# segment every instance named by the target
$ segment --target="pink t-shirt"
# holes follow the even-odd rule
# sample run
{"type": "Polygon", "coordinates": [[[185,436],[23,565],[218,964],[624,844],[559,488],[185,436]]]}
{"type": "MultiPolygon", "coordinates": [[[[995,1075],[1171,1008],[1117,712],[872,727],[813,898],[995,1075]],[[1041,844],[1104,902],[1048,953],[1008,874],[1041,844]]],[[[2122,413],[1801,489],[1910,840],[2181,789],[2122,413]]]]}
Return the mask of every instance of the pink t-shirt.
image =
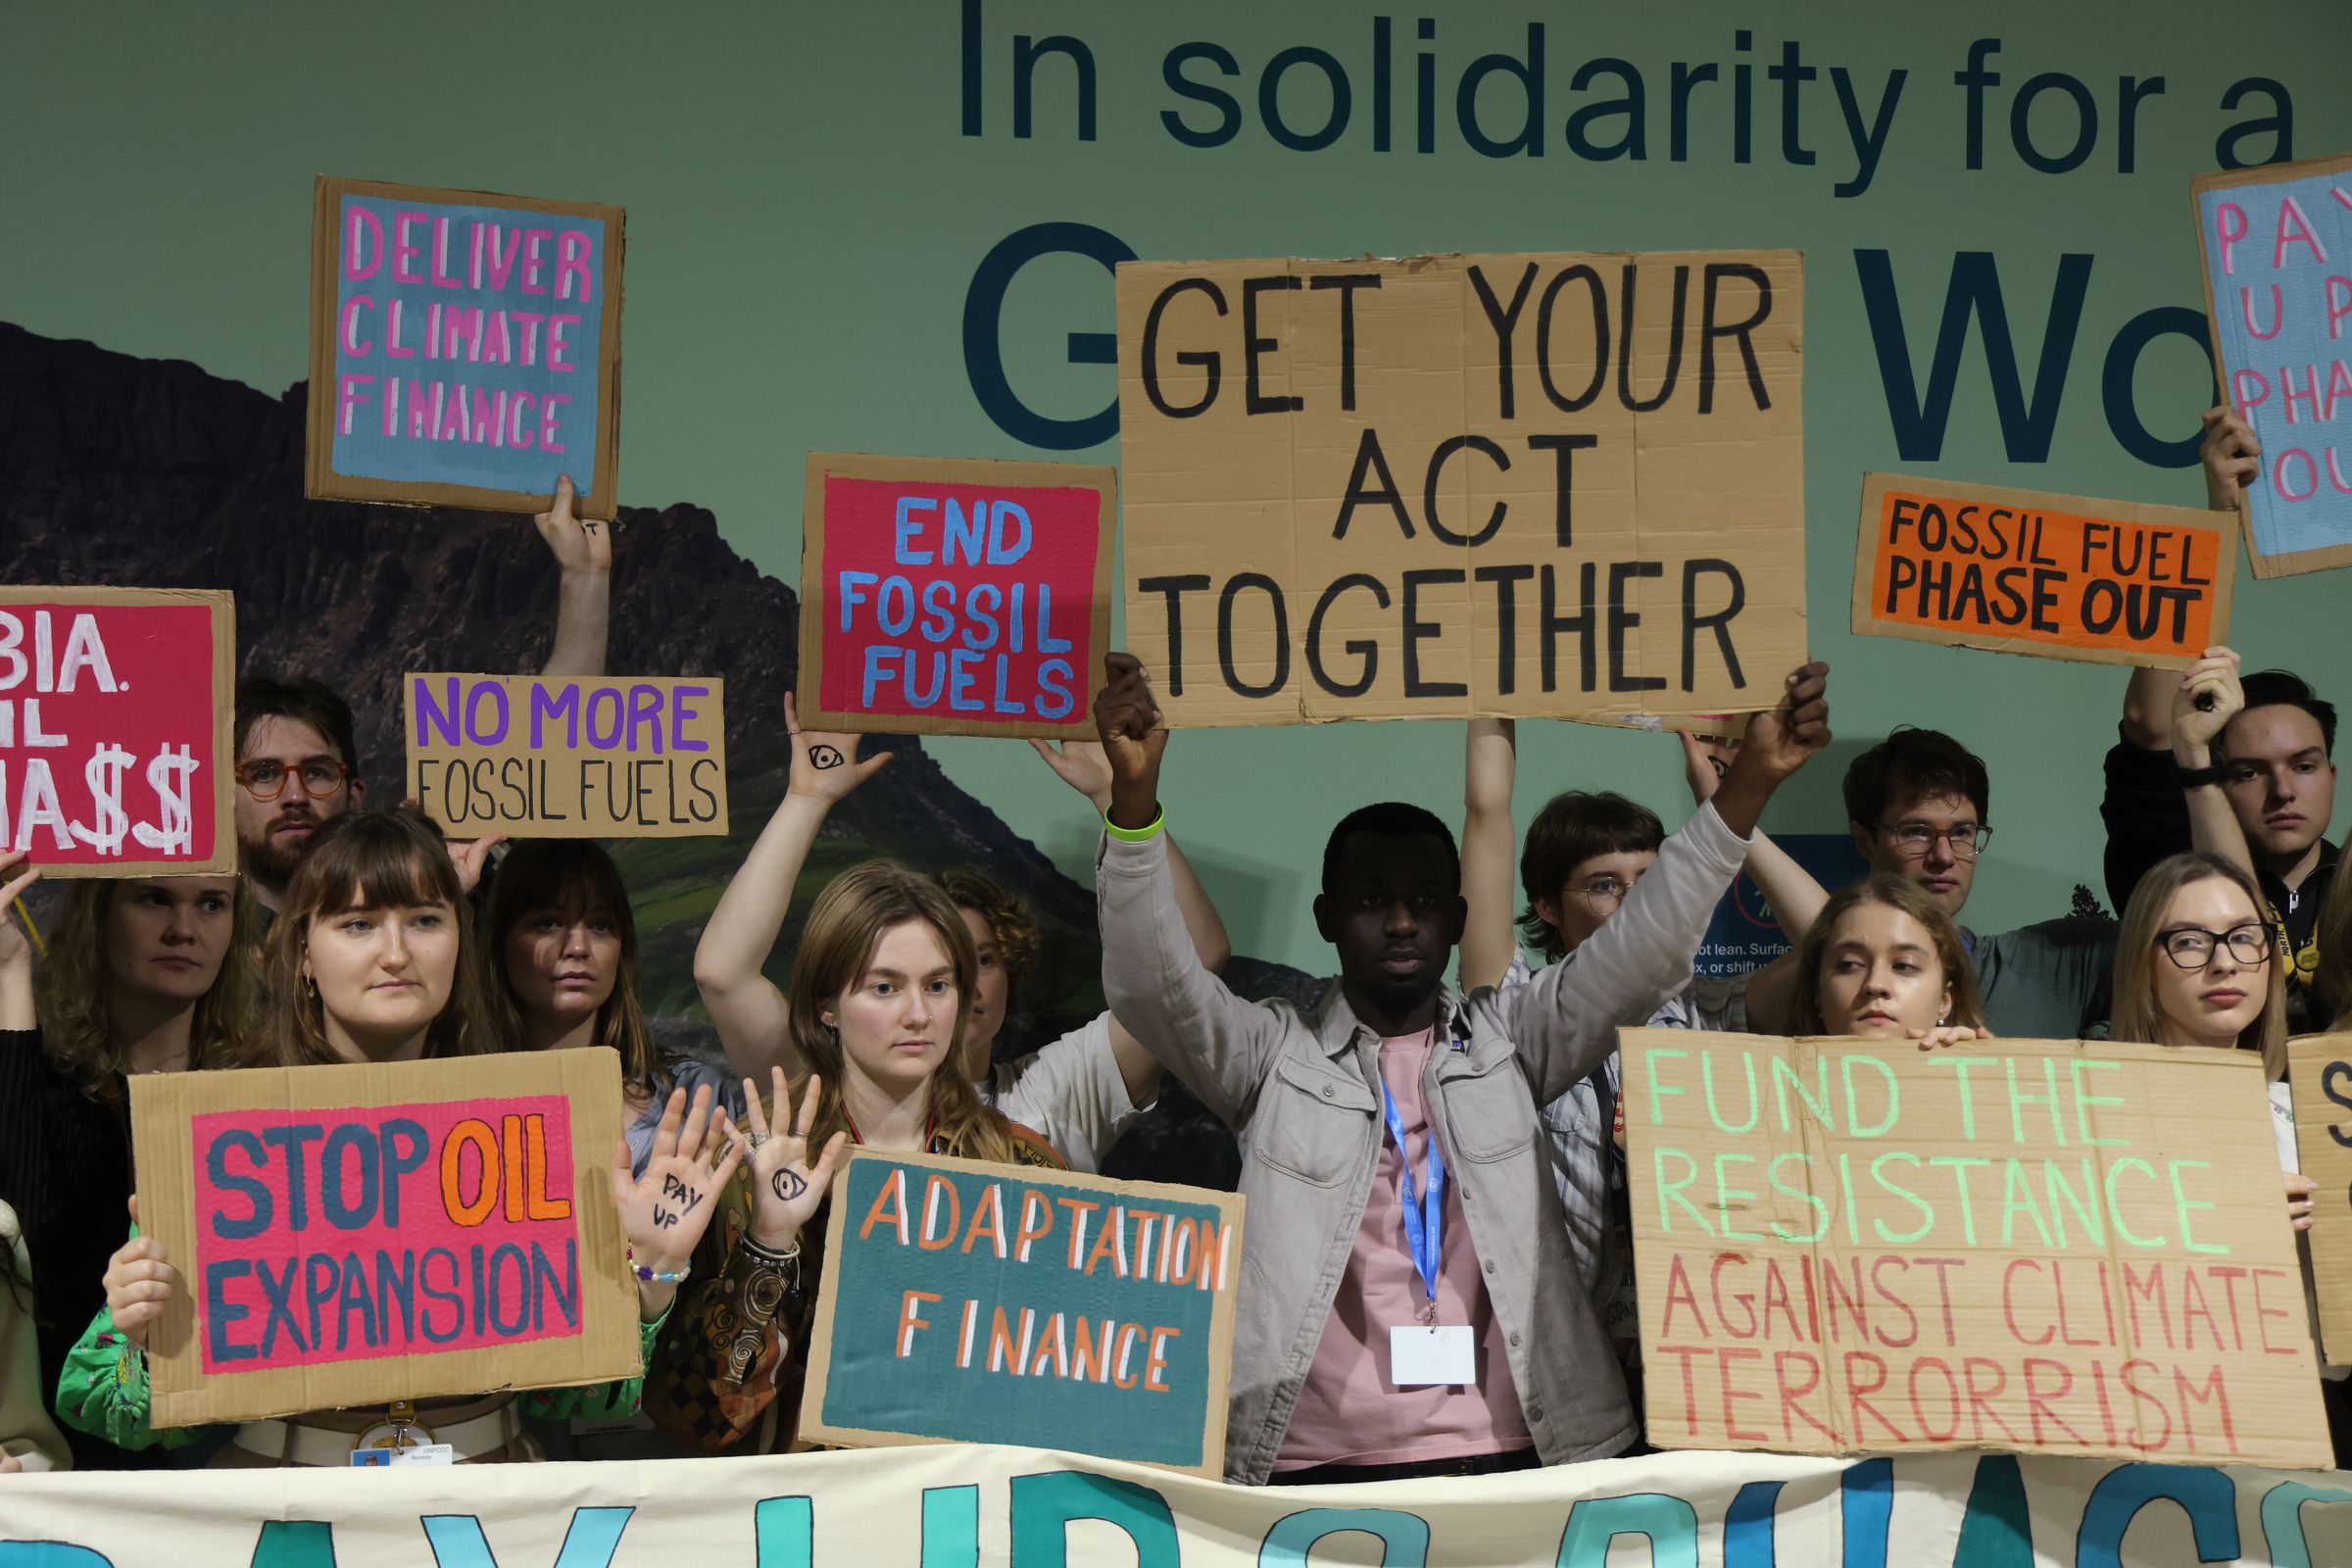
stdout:
{"type": "MultiPolygon", "coordinates": [[[[1390,1329],[1419,1322],[1426,1296],[1404,1237],[1398,1150],[1384,1126],[1379,1161],[1348,1263],[1274,1468],[1278,1471],[1327,1464],[1396,1464],[1514,1450],[1532,1445],[1507,1359],[1504,1334],[1494,1319],[1449,1166],[1444,1203],[1444,1234],[1437,1301],[1439,1324],[1471,1326],[1477,1345],[1478,1385],[1396,1388],[1391,1380],[1390,1329]]],[[[1402,1121],[1417,1199],[1426,1181],[1429,1135],[1422,1091],[1433,1032],[1382,1042],[1379,1067],[1402,1121]]]]}

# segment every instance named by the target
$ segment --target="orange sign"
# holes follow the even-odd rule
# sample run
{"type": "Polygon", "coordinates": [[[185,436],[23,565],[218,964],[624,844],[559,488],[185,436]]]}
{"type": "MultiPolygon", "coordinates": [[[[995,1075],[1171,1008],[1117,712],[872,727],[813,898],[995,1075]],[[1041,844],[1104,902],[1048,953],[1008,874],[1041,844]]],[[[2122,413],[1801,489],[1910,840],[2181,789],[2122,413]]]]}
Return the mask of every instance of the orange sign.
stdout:
{"type": "Polygon", "coordinates": [[[2037,657],[2141,665],[2182,664],[2226,638],[2235,558],[2234,514],[1868,473],[1863,490],[1853,604],[1853,630],[2037,657]]]}

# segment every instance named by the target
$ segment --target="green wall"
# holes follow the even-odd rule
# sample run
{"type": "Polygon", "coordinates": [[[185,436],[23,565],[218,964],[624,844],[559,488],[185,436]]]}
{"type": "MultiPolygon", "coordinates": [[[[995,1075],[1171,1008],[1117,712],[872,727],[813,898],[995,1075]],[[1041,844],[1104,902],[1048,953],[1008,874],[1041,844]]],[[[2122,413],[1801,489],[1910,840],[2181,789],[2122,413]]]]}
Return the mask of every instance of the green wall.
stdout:
{"type": "MultiPolygon", "coordinates": [[[[2143,313],[2201,301],[2186,178],[2217,164],[2217,137],[2278,112],[2268,88],[2221,105],[2243,78],[2273,78],[2291,99],[2293,157],[2352,148],[2352,29],[2335,4],[1860,6],[1084,6],[1064,0],[990,0],[981,11],[982,134],[962,134],[962,6],[932,4],[542,7],[83,6],[19,0],[0,26],[0,318],[139,355],[182,358],[275,392],[304,374],[311,176],[322,172],[615,202],[629,209],[623,497],[633,504],[698,501],[761,568],[797,581],[802,461],[808,449],[1039,457],[993,421],[965,373],[965,298],[982,258],[1011,233],[1045,221],[1092,224],[1146,258],[1784,245],[1806,250],[1810,646],[1832,662],[1837,750],[1791,787],[1770,822],[1788,830],[1836,828],[1836,775],[1856,745],[1903,720],[1951,728],[1992,763],[1996,839],[1969,913],[1984,929],[2060,912],[2074,881],[2098,882],[2097,775],[2124,681],[2118,671],[1850,637],[1845,627],[1859,474],[1873,467],[2195,505],[2196,473],[2141,462],[2112,432],[2102,377],[2116,334],[2143,313]],[[1885,251],[1909,343],[1895,405],[1925,380],[1957,252],[1992,252],[2030,407],[2065,254],[2090,258],[2070,353],[2051,359],[2041,395],[2056,399],[2046,461],[2010,461],[1982,335],[1971,329],[1935,457],[1901,452],[1855,253],[1885,251]],[[1478,55],[1527,52],[1530,23],[1545,29],[1543,156],[1484,157],[1456,128],[1455,85],[1478,55]],[[1259,112],[1260,70],[1297,45],[1327,51],[1351,83],[1348,128],[1319,152],[1278,146],[1259,112]],[[2018,88],[2047,72],[2079,79],[2097,110],[2096,142],[2071,172],[2029,170],[2011,141],[2018,88]],[[1601,56],[1638,68],[1645,94],[1645,157],[1592,161],[1569,146],[1570,117],[1624,90],[1613,73],[1572,80],[1601,56]],[[1162,57],[1193,40],[1231,51],[1238,81],[1198,61],[1186,75],[1234,88],[1242,124],[1222,147],[1184,146],[1162,122],[1217,122],[1162,81],[1162,57]],[[1077,137],[1075,72],[1063,56],[1038,67],[1032,136],[1012,133],[1014,39],[1078,37],[1096,66],[1096,138],[1077,137]],[[1867,120],[1895,69],[1907,73],[1876,174],[1861,192],[1831,67],[1845,68],[1867,120]],[[1967,168],[1969,92],[1956,82],[1976,38],[1994,38],[1980,170],[1967,168]],[[1787,39],[1814,69],[1795,106],[1807,166],[1785,156],[1779,62],[1787,39]],[[1685,159],[1671,158],[1670,74],[1675,61],[1719,68],[1693,95],[1685,159]],[[1375,18],[1391,18],[1392,151],[1373,150],[1375,18]],[[1435,151],[1415,152],[1415,58],[1435,55],[1435,151]],[[1730,81],[1752,66],[1751,161],[1734,162],[1730,81]],[[2120,78],[2163,79],[2136,111],[2131,171],[2121,171],[2120,78]]],[[[1181,734],[1171,746],[1167,807],[1244,952],[1322,967],[1304,895],[1329,822],[1376,794],[1459,813],[1459,726],[1395,724],[1181,734]]],[[[1059,255],[1022,269],[1004,299],[1001,336],[1010,388],[1039,415],[1084,418],[1114,396],[1110,366],[1069,363],[1068,335],[1111,330],[1110,277],[1096,262],[1059,255]]],[[[2352,699],[2344,576],[2241,584],[2235,640],[2251,666],[2289,663],[2352,699]]],[[[1522,726],[1522,821],[1557,787],[1608,783],[1683,814],[1671,742],[1565,724],[1522,726]]],[[[1014,741],[940,743],[951,773],[1082,878],[1092,846],[1085,810],[1014,741]]],[[[2154,337],[2127,378],[2138,419],[2167,441],[2188,434],[2211,393],[2204,354],[2179,334],[2154,337]]],[[[1296,134],[1323,123],[1332,104],[1315,63],[1299,56],[1277,106],[1296,134]]],[[[2078,128],[2066,87],[2045,82],[2026,126],[2046,157],[2065,154],[2078,128]]],[[[1519,87],[1499,72],[1481,90],[1487,133],[1508,138],[1524,115],[1519,87]]],[[[2234,154],[2267,162],[2278,136],[2254,129],[2234,154]]],[[[1587,122],[1590,142],[1618,141],[1622,117],[1587,122]]],[[[1070,456],[1112,461],[1113,441],[1070,456]]]]}

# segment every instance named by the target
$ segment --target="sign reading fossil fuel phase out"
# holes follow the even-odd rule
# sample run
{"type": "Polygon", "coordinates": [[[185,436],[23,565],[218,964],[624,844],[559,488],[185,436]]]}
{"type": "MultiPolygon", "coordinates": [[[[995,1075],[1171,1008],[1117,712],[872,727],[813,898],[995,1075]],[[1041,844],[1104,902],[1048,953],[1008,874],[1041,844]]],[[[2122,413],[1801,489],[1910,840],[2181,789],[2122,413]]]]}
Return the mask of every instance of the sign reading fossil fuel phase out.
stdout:
{"type": "Polygon", "coordinates": [[[614,207],[319,177],[315,196],[311,368],[305,494],[320,498],[536,512],[550,506],[561,474],[572,477],[583,515],[612,517],[615,500],[623,213],[614,207]]]}
{"type": "Polygon", "coordinates": [[[1235,1298],[1241,1277],[1243,1199],[1222,1192],[924,1155],[883,1155],[856,1148],[835,1184],[800,1429],[806,1439],[861,1446],[936,1441],[1029,1445],[1218,1475],[1222,1467],[1235,1298]]]}
{"type": "Polygon", "coordinates": [[[84,587],[0,587],[0,850],[27,852],[50,877],[227,873],[237,866],[232,810],[234,608],[229,593],[84,587]]]}
{"type": "Polygon", "coordinates": [[[2230,513],[2105,501],[1873,473],[1864,477],[1852,609],[1853,631],[2060,660],[2148,665],[2184,664],[2227,639],[2236,557],[2235,521],[2230,513]]]}
{"type": "Polygon", "coordinates": [[[618,1058],[608,1049],[400,1063],[147,1075],[131,1089],[143,1219],[181,1271],[151,1345],[157,1425],[182,1425],[507,1388],[590,1383],[638,1372],[636,1314],[604,1168],[618,1131],[618,1058]]]}
{"type": "Polygon", "coordinates": [[[1788,252],[1425,257],[1399,261],[1130,263],[1116,269],[1127,631],[1171,723],[1200,725],[1494,714],[1599,718],[1750,710],[1773,702],[1805,654],[1801,400],[1803,258],[1788,252]]]}
{"type": "Polygon", "coordinates": [[[811,453],[807,466],[799,710],[803,723],[837,730],[1049,736],[1092,733],[1091,695],[1109,643],[1110,567],[1117,504],[1116,476],[1110,467],[811,453]]]}
{"type": "Polygon", "coordinates": [[[2191,180],[2204,263],[2208,313],[2227,400],[2250,423],[2262,447],[2261,478],[2244,489],[2249,552],[2255,576],[2265,578],[2352,564],[2352,374],[2343,346],[2352,321],[2352,156],[2202,174],[2191,180]]]}
{"type": "Polygon", "coordinates": [[[626,838],[723,835],[728,827],[723,682],[715,678],[605,677],[584,679],[413,672],[404,677],[408,794],[454,836],[626,838]]]}
{"type": "Polygon", "coordinates": [[[1798,1040],[1642,1028],[1620,1034],[1649,1438],[1661,1446],[1838,1453],[1977,1447],[2195,1464],[2328,1465],[2331,1452],[2260,1057],[2244,1052],[2100,1043],[2002,1040],[1924,1054],[1911,1041],[1798,1040]]]}

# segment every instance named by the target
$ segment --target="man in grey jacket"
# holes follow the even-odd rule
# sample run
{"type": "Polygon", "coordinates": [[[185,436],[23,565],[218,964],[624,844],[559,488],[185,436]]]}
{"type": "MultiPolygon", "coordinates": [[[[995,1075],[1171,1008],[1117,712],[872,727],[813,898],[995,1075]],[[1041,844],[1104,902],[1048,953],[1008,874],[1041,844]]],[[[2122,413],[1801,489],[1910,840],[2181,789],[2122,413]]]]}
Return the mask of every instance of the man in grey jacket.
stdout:
{"type": "Polygon", "coordinates": [[[1615,917],[1571,956],[1511,991],[1455,996],[1443,982],[1465,916],[1451,833],[1428,811],[1395,804],[1366,808],[1340,824],[1326,850],[1316,924],[1337,950],[1342,973],[1313,1011],[1239,1001],[1197,960],[1176,912],[1156,791],[1166,736],[1146,675],[1132,656],[1111,655],[1095,714],[1115,777],[1097,872],[1105,995],[1118,1020],[1235,1128],[1242,1142],[1247,1207],[1226,1456],[1230,1481],[1354,1481],[1488,1471],[1610,1456],[1638,1432],[1619,1372],[1573,1268],[1537,1111],[1609,1055],[1620,1024],[1639,1024],[1687,982],[1704,929],[1774,789],[1827,743],[1826,665],[1810,664],[1789,675],[1777,708],[1755,714],[1718,794],[1669,840],[1615,917]]]}

